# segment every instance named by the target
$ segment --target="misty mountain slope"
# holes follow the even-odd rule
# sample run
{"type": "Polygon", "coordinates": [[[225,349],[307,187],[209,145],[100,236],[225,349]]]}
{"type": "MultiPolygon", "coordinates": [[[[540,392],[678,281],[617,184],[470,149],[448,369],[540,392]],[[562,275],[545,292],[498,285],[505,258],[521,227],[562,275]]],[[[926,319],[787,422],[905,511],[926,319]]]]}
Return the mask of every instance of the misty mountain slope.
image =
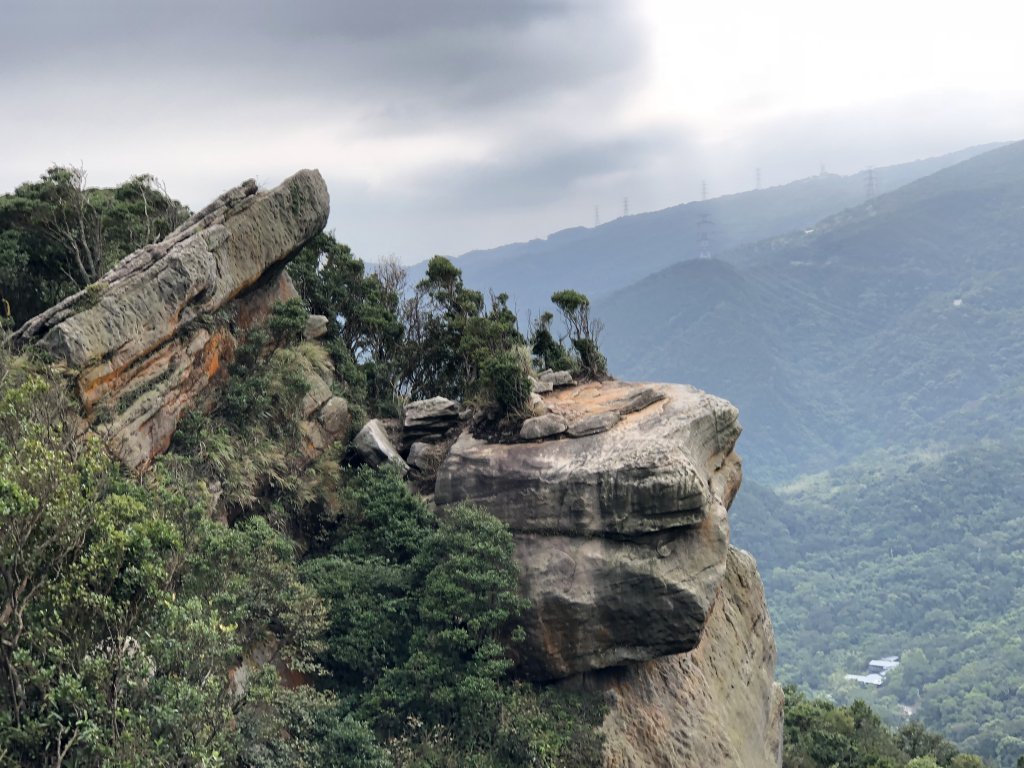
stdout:
{"type": "MultiPolygon", "coordinates": [[[[699,256],[703,232],[707,234],[709,249],[727,259],[740,259],[750,254],[740,251],[728,255],[735,247],[806,227],[828,215],[864,201],[867,172],[846,176],[824,174],[784,185],[675,206],[659,211],[621,217],[595,228],[576,227],[558,232],[546,238],[463,254],[455,262],[462,270],[466,284],[485,291],[491,288],[507,291],[522,317],[548,309],[550,293],[570,286],[596,299],[674,263],[699,256]]],[[[879,188],[890,190],[983,151],[987,147],[975,147],[940,157],[874,170],[879,188]]],[[[423,275],[424,263],[409,268],[412,283],[423,275]]]]}
{"type": "MultiPolygon", "coordinates": [[[[729,256],[746,265],[708,281],[709,268],[695,261],[665,270],[598,302],[596,310],[608,327],[601,341],[613,371],[626,379],[640,375],[691,382],[731,399],[741,410],[745,426],[744,453],[756,476],[775,480],[824,469],[871,449],[941,436],[941,423],[973,408],[990,397],[1013,397],[1024,375],[1024,183],[1024,142],[998,148],[818,223],[809,234],[788,235],[738,250],[729,256]]],[[[1002,415],[1007,427],[1024,423],[1018,412],[1002,415]]]]}

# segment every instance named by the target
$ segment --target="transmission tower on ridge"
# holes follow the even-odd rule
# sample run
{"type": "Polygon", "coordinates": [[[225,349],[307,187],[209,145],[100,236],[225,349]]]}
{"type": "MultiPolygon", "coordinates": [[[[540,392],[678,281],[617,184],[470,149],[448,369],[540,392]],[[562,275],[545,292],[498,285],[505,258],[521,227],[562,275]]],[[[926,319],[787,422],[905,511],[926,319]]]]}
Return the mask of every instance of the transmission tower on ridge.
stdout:
{"type": "Polygon", "coordinates": [[[760,190],[762,182],[761,173],[761,169],[759,166],[756,170],[755,178],[756,177],[755,189],[760,190]]]}
{"type": "Polygon", "coordinates": [[[866,201],[870,201],[874,199],[877,194],[875,173],[872,167],[868,167],[865,182],[866,201]]]}
{"type": "Polygon", "coordinates": [[[594,226],[596,227],[600,225],[599,206],[595,205],[594,210],[594,226]]]}
{"type": "Polygon", "coordinates": [[[629,202],[628,197],[625,197],[623,204],[623,216],[625,217],[629,216],[629,202]]]}
{"type": "MultiPolygon", "coordinates": [[[[711,258],[710,232],[713,225],[710,217],[706,210],[702,212],[698,225],[698,257],[701,259],[707,259],[711,258]]],[[[706,181],[702,181],[702,195],[701,199],[702,203],[707,203],[707,186],[706,181]]]]}

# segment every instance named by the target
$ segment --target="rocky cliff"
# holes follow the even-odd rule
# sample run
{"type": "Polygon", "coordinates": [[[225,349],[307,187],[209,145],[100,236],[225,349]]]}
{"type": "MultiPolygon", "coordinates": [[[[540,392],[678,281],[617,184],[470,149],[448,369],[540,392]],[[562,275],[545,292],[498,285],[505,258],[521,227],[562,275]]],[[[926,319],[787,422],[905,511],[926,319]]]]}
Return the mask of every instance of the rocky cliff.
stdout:
{"type": "MultiPolygon", "coordinates": [[[[143,469],[166,448],[184,411],[205,405],[213,384],[221,378],[241,335],[264,320],[275,302],[297,296],[284,268],[287,261],[325,226],[330,208],[327,187],[318,171],[300,171],[272,190],[260,191],[251,179],[225,193],[160,242],[134,252],[94,284],[26,323],[15,335],[16,344],[35,343],[68,371],[78,391],[87,424],[103,435],[111,451],[132,469],[143,469]]],[[[347,426],[343,404],[332,400],[329,387],[314,384],[313,391],[323,396],[307,406],[308,440],[321,446],[347,426]]]]}
{"type": "MultiPolygon", "coordinates": [[[[774,640],[757,571],[751,556],[730,547],[727,509],[739,487],[742,467],[733,449],[740,432],[737,411],[730,403],[687,386],[609,382],[573,385],[564,374],[537,381],[533,405],[538,416],[524,425],[519,442],[494,443],[475,436],[459,404],[439,398],[408,405],[398,422],[369,422],[353,443],[353,451],[369,463],[395,462],[421,487],[432,487],[438,507],[466,500],[481,505],[506,523],[514,533],[523,589],[531,604],[523,619],[528,639],[517,650],[520,671],[535,680],[590,688],[606,693],[610,708],[604,724],[607,766],[776,766],[781,762],[781,692],[774,683],[774,640]]],[[[276,301],[296,296],[283,266],[326,223],[329,202],[325,183],[316,171],[300,171],[273,190],[259,191],[251,181],[227,192],[160,243],[136,251],[95,284],[26,324],[17,334],[17,343],[40,346],[68,373],[83,404],[83,426],[101,434],[112,452],[133,470],[143,470],[168,446],[183,412],[210,406],[236,347],[249,329],[263,321],[276,301]]],[[[306,443],[295,462],[308,461],[348,431],[348,405],[309,369],[310,384],[300,429],[306,443]]]]}
{"type": "Polygon", "coordinates": [[[733,449],[740,432],[737,411],[730,403],[686,386],[604,382],[560,389],[544,396],[548,412],[565,420],[567,429],[552,439],[503,445],[487,443],[465,431],[451,448],[437,475],[435,501],[441,505],[464,500],[483,505],[508,524],[515,536],[525,593],[532,603],[525,617],[527,636],[519,666],[535,679],[564,679],[609,693],[610,710],[604,725],[607,766],[732,766],[750,768],[781,765],[782,691],[774,682],[775,644],[762,586],[752,557],[729,546],[727,509],[739,487],[742,467],[733,449]],[[574,438],[572,425],[604,423],[603,431],[574,438]]]}

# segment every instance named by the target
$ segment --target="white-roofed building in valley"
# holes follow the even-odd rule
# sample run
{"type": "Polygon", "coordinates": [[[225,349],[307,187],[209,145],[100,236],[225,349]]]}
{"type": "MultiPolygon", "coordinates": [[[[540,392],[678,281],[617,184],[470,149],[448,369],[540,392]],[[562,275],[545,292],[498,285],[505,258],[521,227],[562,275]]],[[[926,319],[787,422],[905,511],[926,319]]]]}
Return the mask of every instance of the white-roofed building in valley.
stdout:
{"type": "Polygon", "coordinates": [[[873,659],[868,662],[867,674],[846,674],[845,679],[854,681],[864,685],[868,685],[878,687],[884,684],[887,673],[899,666],[899,655],[895,656],[888,656],[877,659],[873,659]]]}

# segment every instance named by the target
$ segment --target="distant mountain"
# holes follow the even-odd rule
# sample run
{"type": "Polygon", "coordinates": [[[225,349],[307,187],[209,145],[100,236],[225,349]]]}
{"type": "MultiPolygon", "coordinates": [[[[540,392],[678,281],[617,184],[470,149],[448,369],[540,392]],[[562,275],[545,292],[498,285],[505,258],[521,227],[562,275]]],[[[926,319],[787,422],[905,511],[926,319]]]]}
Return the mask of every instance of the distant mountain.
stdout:
{"type": "MultiPolygon", "coordinates": [[[[731,250],[738,246],[809,227],[824,217],[863,202],[867,188],[866,172],[845,176],[825,174],[784,185],[674,206],[660,211],[622,217],[595,228],[578,227],[560,231],[545,238],[464,254],[456,259],[468,286],[484,290],[492,288],[509,293],[521,317],[548,309],[551,292],[572,286],[596,299],[671,265],[700,255],[703,238],[714,255],[739,262],[757,253],[731,250]]],[[[934,158],[873,170],[876,188],[887,192],[994,147],[985,145],[934,158]]],[[[410,268],[412,283],[422,276],[424,264],[410,268]]]]}
{"type": "Polygon", "coordinates": [[[997,436],[1024,424],[1024,258],[1024,145],[1023,141],[983,153],[798,231],[732,250],[717,260],[689,260],[652,275],[596,303],[596,313],[607,325],[601,344],[616,375],[692,383],[731,399],[740,409],[746,431],[741,447],[756,477],[773,482],[838,465],[868,450],[928,440],[945,440],[954,428],[960,437],[997,436]]]}

